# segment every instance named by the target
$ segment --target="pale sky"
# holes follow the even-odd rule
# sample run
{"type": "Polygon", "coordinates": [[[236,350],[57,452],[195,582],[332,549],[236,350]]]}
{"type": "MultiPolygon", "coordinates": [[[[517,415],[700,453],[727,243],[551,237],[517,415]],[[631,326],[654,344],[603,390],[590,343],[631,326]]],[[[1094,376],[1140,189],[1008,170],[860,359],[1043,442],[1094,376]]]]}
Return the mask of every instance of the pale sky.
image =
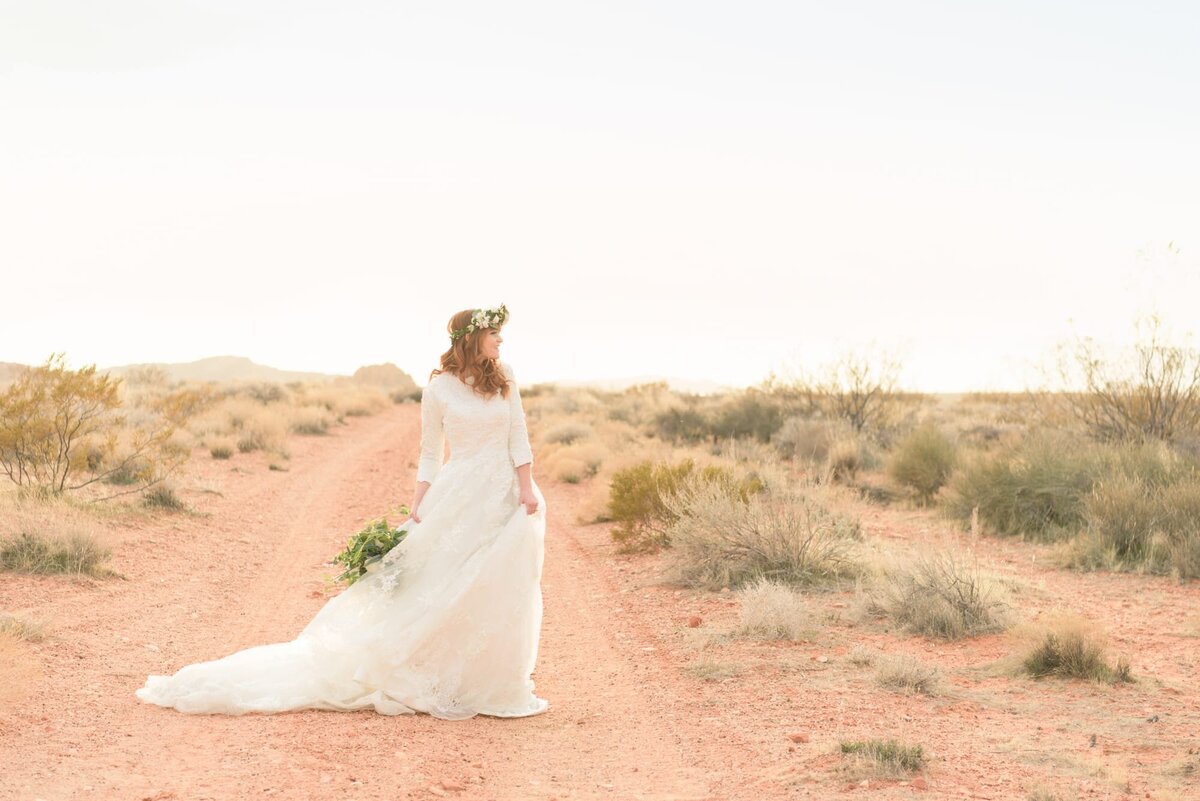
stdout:
{"type": "Polygon", "coordinates": [[[423,382],[447,342],[445,322],[457,309],[506,303],[512,313],[501,355],[525,382],[657,374],[746,386],[786,363],[814,367],[844,347],[871,342],[903,354],[906,385],[930,391],[1023,387],[1033,364],[1073,330],[1104,338],[1125,336],[1138,313],[1158,309],[1181,331],[1200,332],[1200,13],[1188,2],[566,2],[328,2],[233,0],[0,1],[0,361],[35,363],[62,349],[74,364],[182,361],[229,353],[285,369],[349,373],[362,364],[393,361],[423,382]]]}

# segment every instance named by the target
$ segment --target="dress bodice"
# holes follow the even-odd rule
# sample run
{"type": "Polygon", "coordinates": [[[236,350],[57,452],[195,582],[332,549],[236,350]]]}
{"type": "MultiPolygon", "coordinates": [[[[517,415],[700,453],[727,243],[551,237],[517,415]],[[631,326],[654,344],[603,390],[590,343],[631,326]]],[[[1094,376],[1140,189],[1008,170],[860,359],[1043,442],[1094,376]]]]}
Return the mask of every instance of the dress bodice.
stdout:
{"type": "Polygon", "coordinates": [[[502,369],[509,382],[509,398],[498,395],[486,399],[475,392],[470,386],[453,374],[443,373],[434,376],[422,393],[422,424],[421,453],[417,480],[432,482],[441,468],[444,443],[449,443],[450,459],[456,462],[468,460],[509,461],[513,467],[532,462],[532,456],[520,394],[509,365],[501,364],[502,369]]]}

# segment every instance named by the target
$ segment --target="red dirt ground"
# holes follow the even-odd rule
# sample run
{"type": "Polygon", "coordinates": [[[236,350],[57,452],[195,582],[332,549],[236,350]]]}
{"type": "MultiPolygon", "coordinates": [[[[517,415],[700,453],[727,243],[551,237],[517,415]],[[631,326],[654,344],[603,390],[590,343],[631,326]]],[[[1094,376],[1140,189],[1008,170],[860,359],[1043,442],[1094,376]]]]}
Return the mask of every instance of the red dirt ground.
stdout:
{"type": "Polygon", "coordinates": [[[1018,584],[1017,604],[1026,619],[1061,606],[1105,624],[1115,653],[1130,656],[1138,683],[1117,687],[1011,678],[991,667],[1015,646],[1002,635],[949,644],[904,636],[852,621],[850,592],[820,593],[809,598],[818,625],[807,643],[766,642],[726,636],[738,621],[736,595],[677,589],[662,580],[669,555],[616,555],[606,527],[574,521],[587,488],[540,480],[549,508],[543,587],[545,614],[535,683],[551,710],[533,718],[444,721],[428,717],[310,711],[270,716],[189,716],[138,702],[133,693],[146,677],[252,645],[293,638],[325,600],[328,559],[363,521],[411,498],[419,433],[418,408],[410,404],[352,422],[332,436],[294,439],[288,471],[270,471],[264,458],[245,454],[223,463],[197,454],[182,493],[198,514],[135,515],[110,531],[114,567],[125,579],[84,580],[9,575],[0,584],[0,610],[49,620],[49,636],[24,654],[40,673],[0,695],[0,799],[429,799],[606,799],[945,798],[1024,799],[1038,789],[1063,798],[1200,798],[1200,709],[1196,694],[1200,628],[1200,585],[1139,576],[1072,573],[1051,568],[1045,547],[964,535],[925,512],[857,507],[869,535],[901,544],[963,543],[1018,584]],[[930,765],[914,780],[864,778],[847,773],[835,748],[840,740],[890,736],[925,747],[930,765]],[[941,668],[946,689],[935,697],[897,695],[874,687],[869,672],[846,659],[853,645],[912,654],[941,668]],[[728,669],[726,678],[707,679],[690,668],[700,660],[728,669]]]}

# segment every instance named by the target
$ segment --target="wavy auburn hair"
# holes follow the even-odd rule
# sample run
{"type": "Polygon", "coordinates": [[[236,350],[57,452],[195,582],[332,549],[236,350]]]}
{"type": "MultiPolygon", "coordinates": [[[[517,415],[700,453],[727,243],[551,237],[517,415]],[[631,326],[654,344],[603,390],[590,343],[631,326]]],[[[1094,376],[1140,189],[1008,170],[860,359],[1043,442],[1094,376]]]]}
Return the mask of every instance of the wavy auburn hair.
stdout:
{"type": "MultiPolygon", "coordinates": [[[[480,351],[480,339],[488,329],[480,329],[469,333],[452,342],[451,346],[440,358],[440,367],[431,371],[430,378],[444,372],[452,373],[471,386],[474,392],[488,398],[498,394],[507,399],[509,392],[509,384],[501,369],[498,361],[483,356],[480,351]]],[[[453,315],[446,326],[448,334],[470,323],[475,310],[465,309],[453,315]]]]}

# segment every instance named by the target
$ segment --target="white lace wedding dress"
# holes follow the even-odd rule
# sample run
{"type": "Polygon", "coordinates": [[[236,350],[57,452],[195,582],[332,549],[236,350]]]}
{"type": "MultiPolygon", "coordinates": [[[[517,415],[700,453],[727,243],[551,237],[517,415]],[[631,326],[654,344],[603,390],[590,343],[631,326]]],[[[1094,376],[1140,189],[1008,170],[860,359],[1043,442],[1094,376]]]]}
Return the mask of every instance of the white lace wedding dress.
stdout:
{"type": "Polygon", "coordinates": [[[305,709],[353,710],[368,708],[389,715],[424,712],[442,719],[464,719],[479,714],[506,717],[532,716],[548,709],[548,701],[535,696],[531,675],[536,661],[543,607],[540,585],[544,553],[545,499],[534,483],[539,510],[530,516],[520,504],[516,466],[533,461],[520,396],[509,366],[502,366],[511,382],[510,397],[482,398],[456,376],[446,373],[435,376],[424,390],[421,403],[422,433],[418,479],[432,482],[419,507],[421,523],[410,522],[408,536],[362,578],[326,603],[293,641],[255,646],[216,660],[189,665],[170,676],[151,676],[136,694],[140,699],[184,712],[237,714],[305,709]],[[450,443],[451,457],[442,465],[443,439],[450,443]]]}

